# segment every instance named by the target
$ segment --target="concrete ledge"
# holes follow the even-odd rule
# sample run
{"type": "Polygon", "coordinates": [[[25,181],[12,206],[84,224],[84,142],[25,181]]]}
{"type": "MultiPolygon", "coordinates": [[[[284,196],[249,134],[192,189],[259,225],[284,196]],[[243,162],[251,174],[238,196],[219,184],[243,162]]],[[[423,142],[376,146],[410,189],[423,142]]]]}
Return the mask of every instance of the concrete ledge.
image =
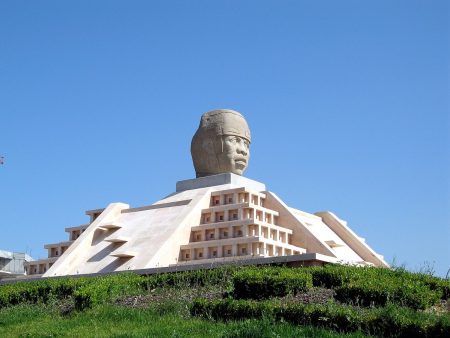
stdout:
{"type": "Polygon", "coordinates": [[[70,241],[65,241],[54,243],[46,244],[44,245],[44,249],[56,248],[62,246],[69,246],[75,241],[73,240],[68,240],[70,241]]]}
{"type": "Polygon", "coordinates": [[[14,273],[8,271],[0,270],[0,283],[1,285],[1,280],[4,279],[19,278],[23,276],[25,276],[25,274],[23,272],[22,274],[14,273]]]}
{"type": "Polygon", "coordinates": [[[141,275],[149,275],[161,273],[178,272],[205,269],[212,269],[217,267],[229,265],[244,266],[252,265],[285,264],[289,266],[303,266],[324,265],[330,263],[338,263],[337,259],[317,253],[307,253],[305,254],[275,257],[258,257],[232,261],[222,261],[194,264],[185,264],[166,267],[145,269],[121,271],[106,273],[83,274],[53,277],[46,277],[40,278],[35,275],[22,278],[0,280],[0,285],[18,282],[24,282],[33,281],[37,279],[58,278],[65,278],[70,277],[74,278],[81,277],[94,277],[128,272],[132,272],[141,275]]]}
{"type": "Polygon", "coordinates": [[[180,192],[184,191],[215,186],[227,184],[233,184],[233,185],[246,187],[252,190],[261,191],[265,191],[266,189],[265,184],[231,173],[225,173],[221,174],[202,177],[194,179],[179,181],[176,184],[176,192],[180,192]]]}
{"type": "Polygon", "coordinates": [[[57,256],[55,257],[51,257],[39,259],[27,262],[26,263],[25,265],[27,266],[32,265],[44,264],[49,263],[53,263],[62,256],[57,256]]]}
{"type": "Polygon", "coordinates": [[[95,214],[100,214],[106,209],[104,208],[100,208],[98,209],[94,209],[85,211],[85,214],[89,216],[95,214]]]}
{"type": "Polygon", "coordinates": [[[140,207],[125,209],[120,212],[122,213],[129,213],[143,211],[157,209],[166,208],[170,207],[183,206],[188,204],[193,200],[189,199],[188,200],[184,200],[173,202],[156,204],[140,207]]]}
{"type": "Polygon", "coordinates": [[[84,224],[82,225],[70,227],[66,227],[65,229],[65,233],[66,232],[70,233],[71,231],[80,230],[84,230],[88,228],[90,224],[84,224]]]}

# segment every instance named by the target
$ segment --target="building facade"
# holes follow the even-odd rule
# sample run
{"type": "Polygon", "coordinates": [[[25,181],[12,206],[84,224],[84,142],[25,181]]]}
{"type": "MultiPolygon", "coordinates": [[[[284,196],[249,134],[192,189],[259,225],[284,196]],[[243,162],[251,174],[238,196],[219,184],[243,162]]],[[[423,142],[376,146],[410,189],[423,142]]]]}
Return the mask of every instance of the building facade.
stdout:
{"type": "Polygon", "coordinates": [[[48,259],[27,263],[27,273],[31,275],[41,275],[45,277],[140,270],[162,267],[234,262],[261,258],[284,257],[300,261],[305,265],[325,264],[330,262],[359,265],[388,266],[383,257],[371,249],[364,240],[353,232],[345,222],[330,212],[308,213],[288,206],[275,194],[267,190],[264,184],[232,173],[226,173],[177,182],[176,192],[151,205],[133,208],[123,203],[112,203],[104,209],[91,210],[85,213],[90,216],[90,223],[65,229],[69,236],[68,241],[46,245],[48,259]]]}
{"type": "Polygon", "coordinates": [[[43,245],[47,252],[48,257],[43,259],[33,260],[25,262],[25,270],[27,275],[40,276],[46,273],[52,266],[67,250],[80,236],[88,227],[101,213],[104,209],[99,209],[95,210],[90,210],[86,211],[86,215],[90,216],[90,223],[72,227],[66,227],[64,231],[68,233],[68,240],[56,243],[49,244],[43,245]]]}
{"type": "Polygon", "coordinates": [[[0,250],[0,279],[7,278],[16,277],[25,275],[26,265],[29,262],[33,260],[30,256],[24,253],[11,252],[2,250],[0,250]]]}

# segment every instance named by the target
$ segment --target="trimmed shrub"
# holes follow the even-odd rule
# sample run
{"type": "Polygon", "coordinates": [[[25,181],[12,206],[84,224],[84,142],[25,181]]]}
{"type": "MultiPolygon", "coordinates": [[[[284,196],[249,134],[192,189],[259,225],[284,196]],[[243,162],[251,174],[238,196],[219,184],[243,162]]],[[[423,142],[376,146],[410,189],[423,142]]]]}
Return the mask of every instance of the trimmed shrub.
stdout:
{"type": "Polygon", "coordinates": [[[80,310],[89,307],[95,304],[100,304],[118,297],[125,294],[135,293],[143,289],[143,285],[145,285],[145,277],[140,276],[132,273],[124,273],[115,275],[92,278],[84,284],[79,287],[74,293],[75,307],[80,310]]]}
{"type": "Polygon", "coordinates": [[[389,337],[448,337],[450,333],[450,321],[449,316],[438,316],[414,311],[410,309],[391,305],[385,308],[363,309],[356,309],[350,306],[330,303],[325,305],[311,304],[293,304],[270,301],[236,300],[229,299],[212,301],[196,299],[191,307],[191,315],[218,320],[240,320],[254,318],[259,319],[265,317],[271,317],[277,320],[281,320],[298,325],[312,325],[332,329],[339,332],[350,332],[361,331],[367,334],[389,337]]]}
{"type": "Polygon", "coordinates": [[[232,280],[233,286],[233,295],[235,298],[250,299],[263,299],[273,297],[282,297],[291,294],[295,294],[308,291],[312,286],[312,276],[308,271],[299,269],[279,268],[249,268],[235,273],[232,280]]]}
{"type": "Polygon", "coordinates": [[[364,279],[359,279],[348,284],[335,288],[336,293],[335,298],[340,301],[346,303],[363,306],[385,306],[389,303],[394,303],[403,306],[409,307],[413,309],[425,309],[435,304],[441,298],[441,292],[430,290],[430,288],[422,284],[408,280],[399,280],[383,278],[379,279],[369,278],[364,279]]]}
{"type": "Polygon", "coordinates": [[[121,295],[149,290],[160,287],[195,287],[209,285],[219,285],[225,289],[232,290],[229,294],[241,299],[263,299],[308,291],[313,285],[336,289],[336,299],[346,303],[364,306],[384,306],[390,302],[416,309],[424,309],[436,303],[439,297],[449,299],[450,282],[433,276],[393,269],[329,265],[324,267],[304,268],[272,267],[251,267],[229,266],[211,269],[157,274],[148,276],[139,276],[131,273],[127,273],[91,278],[54,278],[0,285],[0,307],[25,303],[46,303],[50,300],[73,297],[79,310],[121,295]]]}
{"type": "Polygon", "coordinates": [[[1,285],[0,288],[0,308],[11,305],[15,305],[23,303],[45,303],[52,299],[60,299],[70,297],[77,288],[85,282],[84,279],[78,279],[63,278],[59,279],[54,279],[38,280],[30,282],[19,282],[11,284],[1,285]]]}
{"type": "Polygon", "coordinates": [[[243,300],[223,299],[225,300],[215,300],[211,301],[202,299],[195,299],[191,307],[191,315],[207,318],[226,320],[238,320],[246,318],[261,318],[271,312],[270,311],[271,307],[262,302],[243,300]]]}
{"type": "Polygon", "coordinates": [[[335,298],[342,302],[363,306],[384,306],[389,303],[393,303],[415,309],[424,309],[435,304],[441,297],[446,299],[449,287],[448,281],[427,275],[411,273],[403,270],[395,270],[383,268],[365,267],[331,266],[332,265],[321,268],[313,268],[310,270],[313,277],[313,285],[330,288],[334,288],[336,292],[335,298]]]}
{"type": "Polygon", "coordinates": [[[131,273],[125,273],[113,275],[97,277],[88,280],[90,281],[83,285],[74,292],[75,305],[79,310],[99,304],[126,294],[131,294],[146,290],[150,290],[159,287],[184,287],[188,286],[192,287],[210,285],[216,285],[225,281],[229,278],[236,269],[235,267],[225,267],[211,270],[198,270],[182,272],[166,273],[158,274],[147,276],[142,276],[131,273]]]}
{"type": "Polygon", "coordinates": [[[146,276],[145,284],[147,289],[151,289],[156,287],[169,286],[180,287],[189,286],[193,287],[198,286],[215,285],[226,284],[232,277],[234,273],[243,268],[235,266],[225,266],[207,270],[201,270],[185,271],[165,273],[146,276]]]}
{"type": "Polygon", "coordinates": [[[420,283],[428,287],[432,290],[434,290],[441,293],[441,299],[445,300],[450,298],[450,280],[442,279],[434,276],[418,273],[413,273],[403,270],[398,271],[398,275],[405,279],[420,283]]]}

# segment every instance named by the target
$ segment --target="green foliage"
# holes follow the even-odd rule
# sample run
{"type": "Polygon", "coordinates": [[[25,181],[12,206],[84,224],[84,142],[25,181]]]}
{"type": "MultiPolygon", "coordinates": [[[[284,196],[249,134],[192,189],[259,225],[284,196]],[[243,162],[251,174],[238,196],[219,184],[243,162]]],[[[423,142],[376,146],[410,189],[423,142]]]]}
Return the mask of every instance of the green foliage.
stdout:
{"type": "Polygon", "coordinates": [[[270,300],[263,301],[245,300],[234,300],[230,299],[210,301],[199,299],[194,301],[191,310],[191,315],[218,320],[230,320],[271,317],[278,321],[284,321],[299,325],[310,325],[328,328],[341,332],[350,332],[361,331],[368,334],[390,337],[446,337],[450,336],[450,316],[437,316],[425,313],[417,312],[411,309],[391,305],[385,308],[358,309],[350,306],[331,303],[325,305],[315,304],[286,303],[270,300]]]}
{"type": "Polygon", "coordinates": [[[262,318],[264,314],[268,314],[270,308],[266,308],[264,302],[260,302],[244,300],[234,300],[229,298],[224,300],[215,300],[211,301],[203,299],[196,299],[193,303],[191,310],[192,315],[210,318],[226,320],[237,320],[247,318],[262,318]]]}
{"type": "Polygon", "coordinates": [[[38,280],[30,282],[19,282],[0,286],[0,308],[10,305],[15,305],[23,303],[45,303],[52,299],[61,299],[69,297],[73,295],[74,291],[87,281],[85,279],[62,278],[60,279],[52,279],[38,280]]]}
{"type": "Polygon", "coordinates": [[[100,277],[96,277],[81,285],[74,293],[74,299],[76,308],[80,310],[91,306],[95,304],[99,304],[118,297],[118,296],[126,294],[134,293],[141,290],[145,282],[145,277],[130,273],[120,274],[100,277]]]}
{"type": "Polygon", "coordinates": [[[449,296],[450,285],[449,281],[427,275],[408,272],[400,269],[394,270],[378,268],[367,268],[331,265],[317,268],[256,267],[239,267],[233,266],[214,269],[157,274],[148,276],[139,276],[129,273],[90,278],[65,278],[38,280],[30,282],[20,282],[0,286],[0,307],[24,303],[45,303],[52,299],[74,297],[77,308],[82,309],[124,294],[149,290],[159,287],[199,287],[207,285],[221,285],[225,288],[230,286],[234,297],[245,299],[261,299],[283,296],[307,291],[312,285],[336,289],[336,299],[342,302],[363,306],[383,306],[392,303],[417,309],[425,309],[436,303],[440,297],[446,300],[449,296]]]}
{"type": "MultiPolygon", "coordinates": [[[[181,337],[204,338],[245,337],[271,338],[280,337],[343,337],[340,334],[322,329],[311,327],[296,326],[285,322],[277,322],[266,320],[255,320],[223,322],[205,320],[195,317],[187,317],[172,313],[161,313],[152,307],[146,308],[134,308],[104,304],[64,317],[59,315],[57,305],[53,304],[47,306],[40,304],[38,305],[19,305],[0,309],[0,337],[5,338],[14,337],[181,337]]],[[[362,337],[362,334],[353,334],[349,337],[362,337]]]]}
{"type": "Polygon", "coordinates": [[[417,309],[425,309],[433,305],[441,298],[447,299],[450,287],[450,285],[448,281],[427,275],[408,272],[400,269],[396,270],[369,267],[363,268],[359,267],[337,266],[330,265],[325,267],[311,269],[314,285],[330,288],[334,288],[336,292],[336,299],[342,302],[364,306],[383,306],[392,303],[417,309]]]}
{"type": "Polygon", "coordinates": [[[269,318],[265,318],[261,319],[252,319],[236,321],[230,321],[226,323],[226,327],[221,338],[256,338],[293,337],[318,337],[322,338],[327,337],[367,337],[361,333],[341,334],[335,333],[332,331],[321,329],[317,329],[311,330],[312,326],[299,326],[280,321],[275,321],[269,318]]]}
{"type": "Polygon", "coordinates": [[[233,266],[207,270],[200,270],[158,274],[147,276],[141,276],[131,273],[125,273],[95,277],[87,278],[55,278],[43,279],[26,282],[22,282],[0,285],[0,308],[7,306],[25,303],[46,303],[53,299],[61,299],[69,297],[73,297],[77,308],[81,310],[95,304],[99,304],[126,294],[133,294],[160,287],[180,287],[189,286],[193,287],[200,286],[222,284],[226,283],[239,268],[233,266]]]}
{"type": "Polygon", "coordinates": [[[167,286],[178,287],[190,286],[193,287],[211,285],[222,285],[230,280],[236,271],[242,269],[241,267],[233,266],[226,266],[207,270],[182,271],[176,272],[166,273],[151,275],[147,277],[144,283],[147,289],[151,289],[157,287],[167,286]]]}
{"type": "Polygon", "coordinates": [[[443,279],[433,276],[425,274],[417,273],[411,273],[404,270],[397,273],[401,274],[403,278],[408,279],[412,281],[420,283],[428,287],[432,290],[438,291],[442,295],[441,299],[445,300],[450,298],[450,280],[443,279]]]}
{"type": "Polygon", "coordinates": [[[312,286],[312,275],[306,270],[285,268],[263,267],[258,268],[247,268],[235,273],[232,280],[234,290],[232,295],[236,298],[249,299],[263,299],[273,297],[282,297],[291,294],[295,294],[308,291],[312,286]]]}
{"type": "MultiPolygon", "coordinates": [[[[246,318],[255,323],[290,323],[286,330],[292,332],[292,325],[311,325],[343,332],[362,332],[373,335],[414,337],[424,336],[443,337],[449,335],[450,319],[448,314],[425,313],[422,309],[427,309],[438,302],[439,298],[448,299],[450,287],[449,281],[428,275],[410,272],[400,269],[367,268],[329,265],[325,267],[304,268],[272,267],[245,267],[231,266],[207,270],[183,271],[142,276],[131,273],[125,273],[89,278],[54,278],[0,285],[0,311],[31,304],[50,307],[54,304],[60,304],[58,315],[65,313],[67,319],[108,306],[122,296],[151,295],[156,301],[150,305],[156,314],[162,316],[186,316],[188,303],[197,293],[182,294],[183,290],[214,289],[213,298],[226,293],[230,298],[215,300],[196,300],[189,309],[192,315],[201,317],[239,321],[246,318]],[[326,304],[301,304],[288,297],[284,299],[276,298],[305,292],[314,286],[335,289],[335,299],[345,304],[333,302],[326,304]],[[178,294],[185,298],[167,300],[163,295],[178,294]]],[[[270,331],[253,324],[241,325],[237,323],[235,329],[228,331],[227,336],[270,336],[270,331]]],[[[113,306],[111,312],[106,319],[122,311],[113,306]]],[[[6,319],[0,318],[0,329],[6,319]]],[[[129,316],[133,321],[131,312],[125,312],[129,316]]]]}
{"type": "Polygon", "coordinates": [[[407,279],[403,280],[391,279],[386,278],[380,279],[375,279],[367,278],[354,281],[348,283],[335,289],[336,293],[335,298],[342,302],[363,306],[385,306],[390,303],[392,303],[416,309],[425,309],[435,304],[440,298],[440,293],[432,290],[427,286],[407,279]]]}

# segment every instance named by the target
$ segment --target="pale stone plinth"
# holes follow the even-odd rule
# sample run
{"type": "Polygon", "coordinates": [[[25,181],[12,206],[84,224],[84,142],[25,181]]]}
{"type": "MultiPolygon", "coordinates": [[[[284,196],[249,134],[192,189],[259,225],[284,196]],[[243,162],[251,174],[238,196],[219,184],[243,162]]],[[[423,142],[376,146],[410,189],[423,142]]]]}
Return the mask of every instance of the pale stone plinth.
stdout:
{"type": "Polygon", "coordinates": [[[176,192],[180,192],[182,191],[216,186],[230,184],[237,186],[247,187],[249,189],[256,191],[265,191],[266,189],[265,184],[231,173],[223,173],[220,174],[202,177],[195,179],[191,179],[179,181],[176,184],[176,192]]]}

